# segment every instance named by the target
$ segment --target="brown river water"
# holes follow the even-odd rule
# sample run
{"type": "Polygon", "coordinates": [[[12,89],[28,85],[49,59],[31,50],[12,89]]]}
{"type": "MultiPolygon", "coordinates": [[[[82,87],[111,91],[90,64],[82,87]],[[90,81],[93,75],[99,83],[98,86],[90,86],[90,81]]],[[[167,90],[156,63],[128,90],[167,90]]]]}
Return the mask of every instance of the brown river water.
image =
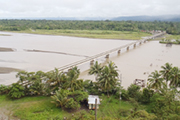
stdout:
{"type": "MultiPolygon", "coordinates": [[[[43,35],[36,35],[32,34],[16,33],[0,32],[0,34],[9,34],[12,36],[0,36],[0,47],[8,48],[12,48],[16,51],[12,52],[0,52],[0,67],[9,67],[29,71],[36,71],[41,70],[46,72],[63,66],[86,58],[103,52],[115,48],[128,44],[135,41],[129,40],[122,40],[100,39],[95,39],[72,37],[61,36],[43,35]],[[33,50],[40,50],[46,52],[33,52],[33,50]]],[[[149,74],[155,70],[160,70],[161,66],[168,62],[174,64],[172,65],[180,67],[180,45],[172,45],[172,47],[168,47],[167,48],[165,44],[161,44],[157,41],[151,41],[143,44],[134,48],[132,46],[128,52],[124,48],[119,56],[116,51],[110,55],[109,60],[114,62],[118,67],[119,72],[121,76],[122,81],[122,85],[126,88],[136,79],[142,79],[147,80],[149,74]]],[[[7,85],[17,81],[19,79],[15,78],[16,72],[11,72],[13,73],[0,74],[0,84],[4,84],[7,85]]],[[[94,80],[96,77],[88,75],[88,70],[91,64],[88,62],[77,67],[80,68],[81,72],[80,78],[85,79],[89,79],[94,80]]],[[[98,63],[103,63],[107,62],[105,56],[98,58],[94,60],[100,62],[98,63]]]]}

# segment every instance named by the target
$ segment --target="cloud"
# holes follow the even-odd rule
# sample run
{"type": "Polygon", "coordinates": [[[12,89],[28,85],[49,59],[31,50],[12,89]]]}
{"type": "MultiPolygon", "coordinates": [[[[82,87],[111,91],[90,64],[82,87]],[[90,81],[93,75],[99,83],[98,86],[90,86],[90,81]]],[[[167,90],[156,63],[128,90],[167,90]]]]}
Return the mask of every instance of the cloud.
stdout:
{"type": "Polygon", "coordinates": [[[0,18],[12,17],[16,18],[25,17],[111,17],[126,16],[147,15],[156,15],[175,14],[179,14],[180,8],[180,0],[127,0],[0,0],[0,18]]]}

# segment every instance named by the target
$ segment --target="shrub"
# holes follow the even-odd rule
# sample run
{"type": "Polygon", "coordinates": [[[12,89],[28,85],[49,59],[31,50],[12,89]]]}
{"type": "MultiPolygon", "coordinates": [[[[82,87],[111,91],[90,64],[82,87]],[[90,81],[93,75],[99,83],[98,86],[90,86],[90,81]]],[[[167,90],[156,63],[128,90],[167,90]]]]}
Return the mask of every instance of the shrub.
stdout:
{"type": "Polygon", "coordinates": [[[95,116],[93,115],[88,114],[85,110],[83,110],[77,113],[68,119],[71,120],[94,120],[95,118],[95,116]]]}
{"type": "Polygon", "coordinates": [[[8,94],[10,89],[9,88],[9,87],[4,85],[0,85],[0,95],[7,94],[8,94]]]}
{"type": "Polygon", "coordinates": [[[150,90],[146,88],[144,88],[143,91],[141,102],[145,104],[150,103],[150,99],[153,95],[154,91],[152,90],[150,90]]]}
{"type": "Polygon", "coordinates": [[[141,100],[141,96],[140,87],[136,85],[132,84],[128,87],[128,93],[129,97],[133,98],[137,101],[140,101],[141,100]]]}
{"type": "Polygon", "coordinates": [[[79,109],[80,108],[80,104],[77,102],[73,100],[75,99],[71,98],[65,103],[65,108],[70,109],[79,109]]]}
{"type": "Polygon", "coordinates": [[[130,113],[130,111],[125,109],[121,109],[121,107],[118,111],[119,115],[125,117],[127,117],[130,113]]]}
{"type": "Polygon", "coordinates": [[[25,96],[24,89],[25,88],[17,83],[15,83],[11,85],[13,86],[10,87],[10,92],[9,90],[8,96],[13,99],[17,99],[22,97],[25,96]]]}
{"type": "Polygon", "coordinates": [[[140,120],[153,120],[158,118],[153,114],[150,114],[145,111],[146,110],[141,110],[139,111],[138,111],[132,114],[128,117],[128,120],[133,120],[131,119],[138,118],[140,120]]]}
{"type": "Polygon", "coordinates": [[[129,100],[129,98],[128,91],[124,89],[122,89],[121,92],[121,96],[122,100],[129,100]]]}

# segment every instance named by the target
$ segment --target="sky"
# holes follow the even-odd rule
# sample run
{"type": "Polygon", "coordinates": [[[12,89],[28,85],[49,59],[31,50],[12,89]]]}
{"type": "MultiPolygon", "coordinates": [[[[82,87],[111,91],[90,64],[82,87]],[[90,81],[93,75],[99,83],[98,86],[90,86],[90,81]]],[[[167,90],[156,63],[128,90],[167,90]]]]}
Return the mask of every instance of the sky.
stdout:
{"type": "Polygon", "coordinates": [[[169,15],[175,15],[180,14],[180,0],[0,0],[0,19],[3,18],[15,18],[44,17],[103,17],[110,18],[124,16],[137,16],[146,15],[150,16],[169,15]]]}

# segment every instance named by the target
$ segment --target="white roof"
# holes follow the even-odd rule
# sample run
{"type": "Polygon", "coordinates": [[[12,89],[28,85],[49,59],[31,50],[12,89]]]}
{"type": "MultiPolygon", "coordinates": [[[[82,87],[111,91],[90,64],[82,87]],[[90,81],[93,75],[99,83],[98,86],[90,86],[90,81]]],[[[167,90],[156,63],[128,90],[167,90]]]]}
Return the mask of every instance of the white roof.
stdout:
{"type": "Polygon", "coordinates": [[[95,99],[97,99],[97,104],[100,104],[100,100],[98,95],[89,95],[88,98],[88,104],[95,104],[95,99]]]}

